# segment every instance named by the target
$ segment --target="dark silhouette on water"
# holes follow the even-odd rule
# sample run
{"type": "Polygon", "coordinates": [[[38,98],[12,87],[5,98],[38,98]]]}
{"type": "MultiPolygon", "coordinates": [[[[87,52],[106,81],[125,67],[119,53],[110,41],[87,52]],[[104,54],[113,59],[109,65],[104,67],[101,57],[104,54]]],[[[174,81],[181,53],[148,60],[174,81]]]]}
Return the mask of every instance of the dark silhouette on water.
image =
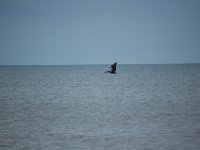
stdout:
{"type": "Polygon", "coordinates": [[[115,63],[111,65],[111,68],[110,66],[111,71],[106,71],[105,73],[117,74],[116,73],[116,68],[117,62],[115,62],[115,63]]]}

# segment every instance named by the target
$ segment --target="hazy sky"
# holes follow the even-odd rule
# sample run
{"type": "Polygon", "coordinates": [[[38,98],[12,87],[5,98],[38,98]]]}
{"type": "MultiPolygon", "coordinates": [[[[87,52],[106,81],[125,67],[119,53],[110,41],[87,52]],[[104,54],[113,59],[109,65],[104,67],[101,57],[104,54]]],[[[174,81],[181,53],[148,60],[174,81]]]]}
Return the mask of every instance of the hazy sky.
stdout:
{"type": "Polygon", "coordinates": [[[200,0],[0,0],[0,65],[11,64],[36,64],[49,64],[53,65],[64,64],[107,64],[116,61],[121,64],[175,63],[200,63],[200,0]]]}

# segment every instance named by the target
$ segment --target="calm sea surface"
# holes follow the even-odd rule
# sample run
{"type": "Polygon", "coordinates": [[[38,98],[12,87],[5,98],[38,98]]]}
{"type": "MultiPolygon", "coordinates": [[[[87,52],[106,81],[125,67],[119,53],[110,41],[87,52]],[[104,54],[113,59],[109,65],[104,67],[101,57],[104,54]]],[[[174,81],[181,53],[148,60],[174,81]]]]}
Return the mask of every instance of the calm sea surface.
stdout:
{"type": "Polygon", "coordinates": [[[200,64],[172,65],[120,65],[119,63],[116,74],[103,73],[109,68],[109,65],[52,66],[0,66],[0,149],[4,150],[11,149],[16,150],[20,149],[47,150],[76,150],[80,149],[97,150],[200,150],[200,64]]]}

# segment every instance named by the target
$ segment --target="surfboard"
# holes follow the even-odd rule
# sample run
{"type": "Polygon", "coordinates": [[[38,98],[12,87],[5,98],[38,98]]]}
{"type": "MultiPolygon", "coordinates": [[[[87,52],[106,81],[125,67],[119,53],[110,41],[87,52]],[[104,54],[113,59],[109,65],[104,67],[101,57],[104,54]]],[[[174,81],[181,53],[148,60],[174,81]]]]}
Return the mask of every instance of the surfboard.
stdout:
{"type": "Polygon", "coordinates": [[[116,74],[118,73],[115,72],[113,73],[109,71],[105,71],[105,73],[116,74]]]}

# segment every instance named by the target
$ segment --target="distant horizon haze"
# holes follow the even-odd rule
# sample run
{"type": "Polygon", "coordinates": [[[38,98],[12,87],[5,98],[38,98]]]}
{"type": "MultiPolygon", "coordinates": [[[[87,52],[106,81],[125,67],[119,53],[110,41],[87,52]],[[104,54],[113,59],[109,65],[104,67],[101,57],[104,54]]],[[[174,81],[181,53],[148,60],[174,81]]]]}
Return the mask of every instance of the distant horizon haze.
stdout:
{"type": "MultiPolygon", "coordinates": [[[[112,63],[111,61],[110,63],[106,63],[102,64],[104,63],[100,64],[101,63],[97,64],[85,64],[87,63],[83,64],[0,64],[0,66],[86,66],[101,65],[111,65],[112,63]]],[[[122,65],[193,65],[197,64],[195,65],[200,65],[200,63],[142,63],[144,64],[140,63],[141,64],[137,63],[133,64],[118,63],[117,66],[122,65]]]]}

